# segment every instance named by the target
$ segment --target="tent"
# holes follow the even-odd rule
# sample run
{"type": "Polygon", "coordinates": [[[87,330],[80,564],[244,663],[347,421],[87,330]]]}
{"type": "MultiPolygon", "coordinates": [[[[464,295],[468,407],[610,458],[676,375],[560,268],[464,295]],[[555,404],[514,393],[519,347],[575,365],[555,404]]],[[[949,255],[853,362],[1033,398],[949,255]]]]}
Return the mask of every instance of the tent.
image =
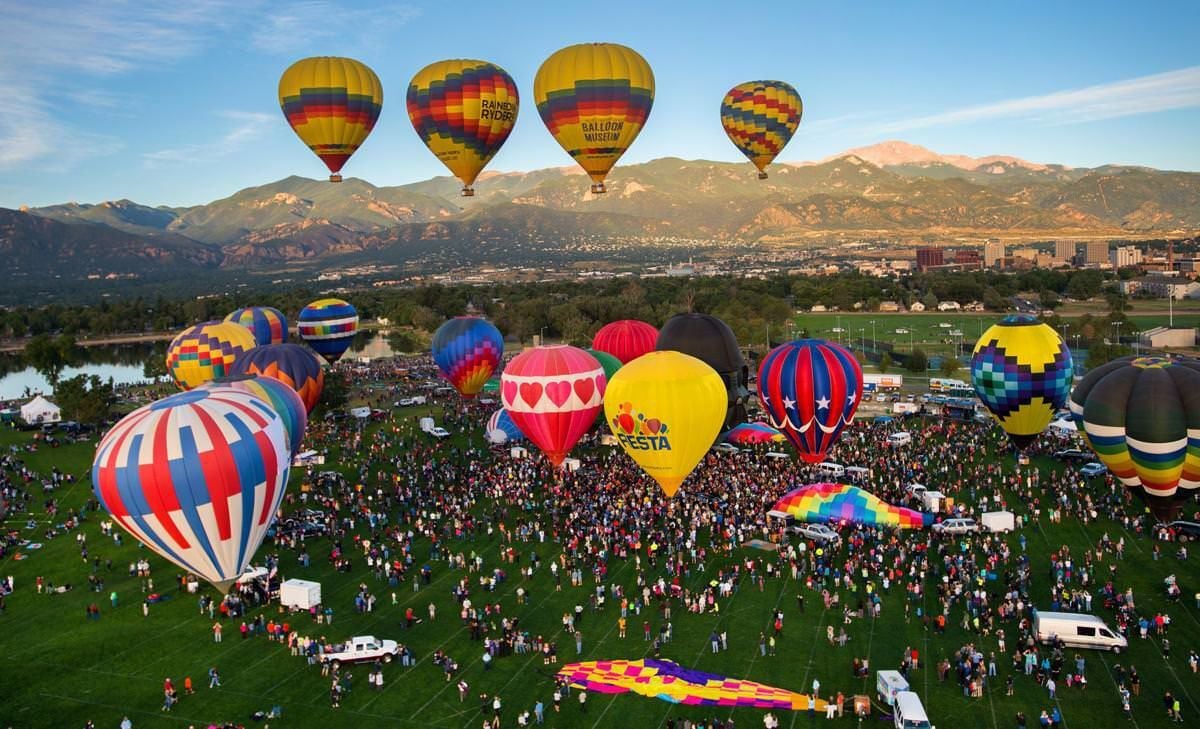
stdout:
{"type": "Polygon", "coordinates": [[[38,425],[48,423],[56,423],[61,421],[61,412],[59,407],[47,400],[41,395],[37,395],[33,400],[21,406],[20,411],[22,420],[29,425],[38,425]]]}
{"type": "Polygon", "coordinates": [[[1063,432],[1078,432],[1078,427],[1074,420],[1068,419],[1061,419],[1050,423],[1048,427],[1063,432]]]}

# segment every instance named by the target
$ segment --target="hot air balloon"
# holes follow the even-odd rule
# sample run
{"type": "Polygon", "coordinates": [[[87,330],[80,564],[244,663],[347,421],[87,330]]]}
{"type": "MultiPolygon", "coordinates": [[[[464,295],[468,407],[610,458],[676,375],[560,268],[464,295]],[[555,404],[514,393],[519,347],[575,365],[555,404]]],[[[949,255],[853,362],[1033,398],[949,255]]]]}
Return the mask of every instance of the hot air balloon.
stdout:
{"type": "Polygon", "coordinates": [[[749,398],[748,381],[749,371],[740,350],[736,337],[727,324],[718,318],[706,314],[687,313],[674,316],[666,322],[660,331],[656,346],[656,350],[672,350],[688,354],[701,360],[718,372],[725,384],[727,392],[727,411],[722,431],[728,430],[747,420],[746,403],[749,398]]]}
{"type": "Polygon", "coordinates": [[[1065,406],[1073,378],[1073,363],[1070,351],[1057,332],[1050,326],[1029,315],[1011,315],[989,328],[981,337],[974,348],[971,366],[971,377],[976,393],[1020,451],[1030,445],[1052,420],[1055,412],[1065,406]]]}
{"type": "Polygon", "coordinates": [[[606,352],[617,358],[623,365],[655,349],[659,332],[653,325],[637,320],[621,320],[605,324],[595,335],[592,342],[593,349],[606,352]]]}
{"type": "Polygon", "coordinates": [[[592,424],[601,406],[606,384],[605,372],[595,358],[580,349],[566,345],[546,345],[527,350],[510,361],[501,376],[501,396],[503,405],[512,420],[531,442],[538,446],[553,465],[559,466],[573,446],[592,424]]]}
{"type": "Polygon", "coordinates": [[[513,79],[500,67],[484,61],[458,59],[437,62],[425,67],[414,76],[408,88],[407,103],[409,117],[415,130],[425,144],[464,186],[461,193],[465,196],[474,196],[473,185],[478,175],[505,142],[514,127],[518,112],[518,91],[513,79]]]}
{"type": "Polygon", "coordinates": [[[502,361],[504,348],[503,337],[497,328],[488,321],[475,317],[463,316],[451,319],[440,326],[433,336],[431,349],[433,358],[444,376],[463,397],[473,398],[484,386],[502,361]]]}
{"type": "Polygon", "coordinates": [[[725,416],[727,396],[724,384],[714,369],[697,358],[674,351],[651,352],[624,365],[609,383],[605,395],[605,414],[611,430],[623,448],[644,471],[657,481],[668,497],[674,496],[687,476],[692,472],[718,436],[725,416]]]}
{"type": "Polygon", "coordinates": [[[176,394],[141,408],[122,419],[99,442],[92,469],[93,490],[102,505],[121,527],[164,558],[214,584],[223,594],[243,572],[255,554],[284,495],[289,472],[289,455],[286,429],[282,419],[269,404],[251,395],[227,388],[213,387],[176,394]]]}
{"type": "Polygon", "coordinates": [[[777,346],[762,360],[758,376],[758,395],[770,425],[782,431],[806,463],[821,463],[847,423],[852,420],[860,401],[863,389],[862,369],[852,353],[839,345],[818,339],[803,339],[777,346]]]}
{"type": "Polygon", "coordinates": [[[1145,502],[1154,516],[1165,522],[1177,519],[1185,504],[1200,492],[1200,360],[1156,357],[1124,357],[1093,369],[1080,381],[1070,396],[1070,410],[1085,439],[1111,473],[1145,502]]]}
{"type": "Polygon", "coordinates": [[[721,121],[727,135],[733,143],[759,170],[758,179],[767,179],[766,168],[782,150],[797,129],[802,116],[802,101],[796,90],[790,85],[781,81],[750,81],[735,86],[724,96],[720,111],[721,121]]]}
{"type": "Polygon", "coordinates": [[[181,390],[190,390],[216,378],[230,374],[237,358],[255,347],[253,335],[243,326],[227,322],[210,321],[195,325],[185,330],[175,337],[167,348],[166,365],[168,372],[181,390]]]}
{"type": "Polygon", "coordinates": [[[238,359],[232,371],[234,375],[252,374],[276,379],[291,387],[300,396],[307,412],[311,413],[319,400],[324,384],[324,373],[320,361],[313,352],[298,344],[274,344],[254,348],[238,359]]]}
{"type": "Polygon", "coordinates": [[[812,523],[845,522],[875,527],[920,528],[932,526],[935,514],[896,506],[884,502],[869,492],[854,486],[834,483],[818,483],[795,489],[784,496],[772,508],[772,513],[789,515],[799,521],[812,523]]]}
{"type": "Polygon", "coordinates": [[[287,432],[291,455],[295,456],[300,450],[308,422],[306,407],[298,392],[286,383],[272,377],[249,374],[241,374],[215,380],[205,385],[206,388],[223,387],[246,393],[267,403],[281,416],[287,432]]]}
{"type": "Polygon", "coordinates": [[[569,155],[573,157],[593,181],[591,193],[605,193],[604,178],[637,136],[648,118],[654,98],[654,77],[649,65],[638,53],[624,46],[608,43],[593,43],[569,46],[554,53],[539,68],[534,80],[534,99],[541,117],[550,132],[569,155]]]}
{"type": "Polygon", "coordinates": [[[780,431],[763,423],[744,423],[735,427],[723,435],[724,441],[732,444],[745,445],[759,445],[782,441],[786,438],[780,431]]]}
{"type": "Polygon", "coordinates": [[[349,347],[357,331],[359,318],[356,309],[346,301],[334,298],[327,298],[312,302],[301,311],[298,322],[298,331],[301,338],[330,364],[336,362],[349,347]]]}
{"type": "Polygon", "coordinates": [[[288,333],[288,323],[281,311],[271,307],[250,307],[237,309],[226,317],[225,321],[241,325],[250,330],[254,337],[256,344],[260,346],[264,345],[286,343],[288,333]]]}
{"type": "Polygon", "coordinates": [[[291,65],[280,78],[278,93],[280,105],[287,120],[297,135],[330,169],[330,182],[339,182],[343,179],[339,173],[346,162],[363,143],[371,132],[380,114],[383,101],[383,88],[376,74],[364,64],[353,59],[337,57],[314,57],[302,59],[291,65]]]}
{"type": "Polygon", "coordinates": [[[525,439],[524,435],[512,420],[504,408],[499,408],[490,416],[485,425],[485,435],[490,442],[498,444],[520,441],[525,439]]]}
{"type": "Polygon", "coordinates": [[[607,352],[594,349],[585,349],[586,352],[596,358],[604,370],[607,379],[611,381],[612,376],[623,366],[621,361],[618,358],[607,352]]]}

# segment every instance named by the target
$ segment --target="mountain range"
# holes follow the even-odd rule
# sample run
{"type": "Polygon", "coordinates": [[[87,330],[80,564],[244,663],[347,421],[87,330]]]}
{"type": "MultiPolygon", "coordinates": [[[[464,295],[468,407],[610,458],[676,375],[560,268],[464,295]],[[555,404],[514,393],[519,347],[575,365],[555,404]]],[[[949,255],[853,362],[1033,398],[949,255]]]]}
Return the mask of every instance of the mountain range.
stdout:
{"type": "Polygon", "coordinates": [[[767,180],[758,181],[751,165],[666,158],[615,168],[606,195],[590,194],[586,178],[572,166],[521,173],[485,173],[476,183],[477,197],[461,198],[457,179],[441,177],[406,185],[380,188],[353,177],[340,184],[294,177],[243,190],[211,203],[189,207],[152,207],[127,200],[0,211],[0,246],[10,274],[36,277],[53,270],[66,278],[123,273],[146,275],[166,269],[244,270],[334,262],[420,263],[431,268],[448,263],[553,261],[558,256],[598,260],[620,256],[623,250],[657,248],[675,243],[743,246],[776,245],[849,236],[1038,236],[1103,235],[1143,237],[1181,233],[1200,227],[1200,174],[1115,165],[1089,169],[1028,162],[1014,157],[941,155],[919,146],[893,140],[810,163],[774,165],[767,180]]]}

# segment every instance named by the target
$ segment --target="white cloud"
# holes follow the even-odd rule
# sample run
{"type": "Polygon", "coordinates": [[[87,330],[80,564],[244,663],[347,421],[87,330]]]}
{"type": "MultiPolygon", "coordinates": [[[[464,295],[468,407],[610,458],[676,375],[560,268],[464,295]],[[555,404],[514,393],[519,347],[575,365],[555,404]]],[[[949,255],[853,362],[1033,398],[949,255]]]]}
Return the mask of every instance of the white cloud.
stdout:
{"type": "Polygon", "coordinates": [[[232,111],[218,112],[218,116],[233,122],[233,126],[217,139],[203,144],[190,144],[141,154],[144,166],[153,169],[174,164],[203,162],[228,156],[260,137],[269,125],[277,121],[277,115],[258,112],[232,111]]]}
{"type": "Polygon", "coordinates": [[[1072,90],[1066,90],[1043,95],[1013,99],[895,121],[877,126],[875,132],[885,134],[932,127],[958,125],[1000,119],[1015,119],[1044,124],[1072,124],[1200,106],[1200,65],[1172,71],[1072,90]]]}
{"type": "Polygon", "coordinates": [[[264,13],[251,37],[253,47],[267,52],[283,54],[308,51],[323,44],[332,44],[335,49],[349,46],[359,47],[375,42],[391,31],[406,24],[420,15],[420,10],[409,5],[388,3],[371,7],[362,7],[362,3],[346,6],[324,0],[309,0],[287,5],[285,9],[264,13]]]}

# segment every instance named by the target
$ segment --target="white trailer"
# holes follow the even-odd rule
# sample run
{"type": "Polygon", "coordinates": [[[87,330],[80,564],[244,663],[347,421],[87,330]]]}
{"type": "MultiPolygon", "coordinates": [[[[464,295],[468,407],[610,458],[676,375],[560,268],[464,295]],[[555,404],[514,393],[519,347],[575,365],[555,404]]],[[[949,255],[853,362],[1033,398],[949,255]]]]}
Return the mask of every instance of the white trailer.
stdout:
{"type": "Polygon", "coordinates": [[[984,528],[991,532],[1009,533],[1015,529],[1015,517],[1013,513],[1008,511],[997,511],[983,513],[980,518],[980,522],[984,528]]]}
{"type": "Polygon", "coordinates": [[[300,579],[289,579],[282,583],[280,589],[280,601],[282,606],[289,608],[306,610],[321,605],[321,583],[300,579]]]}
{"type": "Polygon", "coordinates": [[[422,432],[430,433],[437,426],[433,417],[422,417],[419,421],[419,427],[422,432]]]}

